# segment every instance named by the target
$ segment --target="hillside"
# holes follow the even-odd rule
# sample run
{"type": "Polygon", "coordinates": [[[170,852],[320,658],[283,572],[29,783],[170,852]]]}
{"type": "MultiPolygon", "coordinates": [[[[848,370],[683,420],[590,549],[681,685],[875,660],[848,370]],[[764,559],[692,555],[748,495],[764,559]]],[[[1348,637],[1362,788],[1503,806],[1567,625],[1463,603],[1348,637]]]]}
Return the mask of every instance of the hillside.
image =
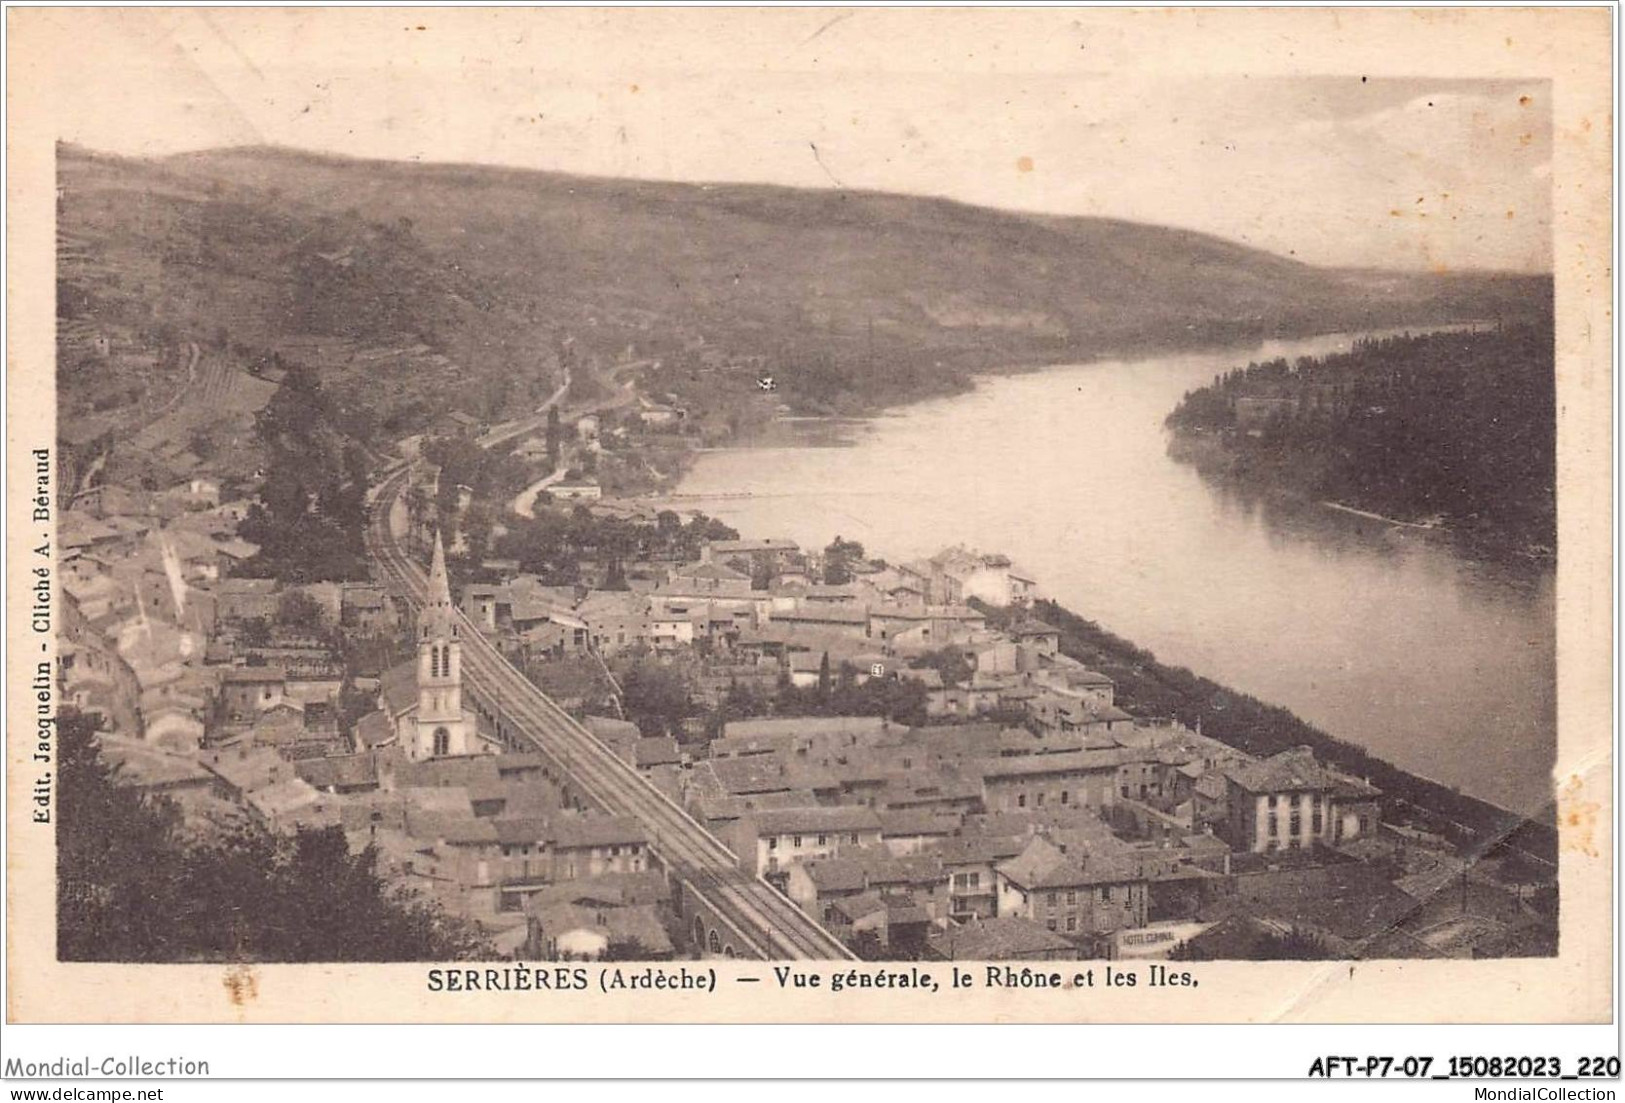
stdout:
{"type": "Polygon", "coordinates": [[[61,148],[59,218],[67,252],[58,284],[64,322],[78,322],[81,347],[63,349],[65,409],[130,399],[104,371],[81,372],[95,327],[112,330],[168,368],[156,376],[169,395],[185,384],[174,349],[191,338],[249,369],[293,358],[317,368],[361,438],[405,432],[450,406],[486,416],[517,410],[546,393],[564,357],[587,368],[657,358],[695,378],[738,370],[742,389],[764,368],[779,379],[784,400],[804,409],[858,409],[958,388],[968,371],[1333,329],[1500,316],[1528,295],[1527,277],[1394,275],[1319,269],[1194,233],[1109,220],[1020,215],[941,200],[845,191],[611,181],[501,168],[372,162],[246,147],[142,162],[61,148]]]}

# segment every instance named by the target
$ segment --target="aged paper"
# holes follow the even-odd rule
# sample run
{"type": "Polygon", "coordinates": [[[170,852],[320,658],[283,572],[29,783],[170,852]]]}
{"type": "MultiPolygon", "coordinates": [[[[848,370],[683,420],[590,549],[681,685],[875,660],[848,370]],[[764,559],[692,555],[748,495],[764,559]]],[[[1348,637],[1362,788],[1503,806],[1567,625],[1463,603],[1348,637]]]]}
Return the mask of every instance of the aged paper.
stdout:
{"type": "MultiPolygon", "coordinates": [[[[1611,112],[1608,13],[1602,9],[20,10],[9,13],[7,900],[8,1022],[1605,1022],[1610,1016],[1615,865],[1611,691],[1611,112]],[[783,406],[772,417],[781,429],[810,411],[819,418],[869,414],[956,391],[894,381],[928,379],[948,359],[966,379],[997,369],[1236,351],[1214,373],[1272,355],[1328,355],[1341,346],[1260,344],[1314,335],[1474,322],[1497,333],[1551,273],[1555,308],[1556,561],[1518,593],[1545,592],[1556,607],[1551,639],[1515,618],[1480,623],[1555,654],[1555,676],[1517,667],[1556,718],[1539,735],[1482,738],[1498,766],[1460,784],[1409,758],[1406,767],[1556,826],[1557,881],[1472,866],[1504,837],[1421,873],[1391,870],[1412,892],[1431,942],[1395,918],[1385,950],[1319,960],[1181,960],[1124,951],[1173,929],[1145,913],[1166,878],[1273,886],[1286,851],[1336,850],[1336,871],[1304,873],[1301,911],[1361,910],[1370,896],[1356,836],[1386,841],[1389,860],[1447,852],[1435,834],[1396,813],[1393,792],[1367,823],[1371,786],[1314,758],[1278,759],[1271,750],[1213,771],[1231,779],[1226,860],[1193,874],[1195,859],[1169,872],[1110,876],[1114,862],[1149,855],[1155,840],[1202,835],[1189,804],[1142,783],[1132,794],[1125,772],[1050,798],[1073,817],[1074,794],[1091,807],[1114,805],[1113,831],[1067,819],[1060,828],[1035,819],[1015,851],[996,853],[986,915],[953,903],[937,828],[900,828],[912,807],[823,790],[809,802],[738,798],[739,809],[702,805],[695,773],[717,776],[698,706],[663,729],[640,722],[627,767],[594,764],[600,743],[526,690],[493,687],[454,535],[446,549],[402,495],[394,535],[412,545],[368,582],[336,566],[259,574],[279,585],[332,584],[332,632],[355,629],[366,586],[387,595],[415,704],[365,720],[389,694],[347,657],[329,687],[299,698],[288,686],[323,683],[326,674],[293,673],[309,643],[221,632],[225,583],[278,545],[219,528],[198,566],[176,517],[221,516],[222,484],[242,491],[245,511],[277,480],[276,456],[233,467],[263,428],[272,393],[342,343],[345,375],[326,376],[374,493],[394,493],[398,479],[436,497],[422,438],[462,434],[503,445],[529,435],[540,475],[498,520],[521,532],[539,503],[652,505],[617,455],[635,454],[656,478],[672,459],[661,436],[675,421],[697,424],[711,412],[688,392],[656,389],[659,360],[732,373],[783,406]],[[535,842],[550,872],[510,880],[549,899],[588,867],[560,872],[577,842],[592,876],[654,873],[670,895],[653,903],[560,895],[563,907],[487,892],[482,960],[359,963],[333,914],[332,959],[288,964],[176,940],[146,963],[96,959],[94,929],[62,960],[56,885],[62,707],[99,708],[130,772],[160,760],[177,789],[239,806],[268,834],[289,833],[278,815],[328,814],[358,849],[405,803],[395,871],[425,884],[466,877],[491,890],[489,862],[522,860],[535,842]],[[1086,307],[1050,301],[1050,248],[1031,227],[1050,217],[1121,219],[1211,234],[1231,244],[1191,247],[1185,239],[1124,239],[1090,255],[1102,275],[1078,280],[1086,307]],[[435,761],[540,753],[546,825],[524,836],[519,815],[480,815],[480,782],[443,780],[435,761]],[[904,894],[879,885],[873,863],[847,905],[803,886],[792,868],[834,858],[840,835],[872,834],[888,862],[938,862],[904,894]],[[824,240],[848,219],[894,243],[912,218],[973,258],[977,298],[944,285],[928,270],[824,240]],[[1362,327],[1330,290],[1287,308],[1269,296],[1307,275],[1284,277],[1243,248],[1385,295],[1436,278],[1417,313],[1376,316],[1362,327]],[[249,801],[231,759],[283,738],[252,695],[272,683],[314,757],[366,764],[367,781],[352,786],[350,765],[311,770],[307,753],[267,751],[268,772],[249,801]],[[133,672],[166,639],[176,650],[125,687],[69,690],[62,657],[115,654],[133,672]],[[665,916],[671,943],[657,964],[613,960],[606,931],[637,914],[665,916]],[[892,214],[881,200],[852,216],[846,193],[940,198],[1034,217],[1012,231],[937,205],[892,214]],[[778,203],[809,203],[784,219],[805,237],[741,234],[726,274],[700,224],[757,225],[778,203]],[[1449,294],[1469,295],[1482,272],[1530,280],[1487,317],[1446,317],[1449,294]],[[812,400],[821,343],[888,366],[868,383],[838,382],[812,400]],[[467,789],[465,827],[428,826],[431,804],[368,796],[437,787],[467,789]],[[954,951],[965,930],[1021,930],[1031,950],[985,964],[954,951]],[[1543,938],[1538,895],[1555,906],[1556,951],[1493,952],[1475,959],[1462,946],[1509,947],[1514,933],[1543,938]],[[403,414],[414,379],[452,378],[473,411],[446,423],[446,391],[403,414]],[[1068,940],[1080,890],[1101,907],[1124,899],[1130,917],[1068,940]],[[1199,271],[1201,317],[1155,300],[1167,285],[1199,271]],[[865,918],[883,916],[897,948],[915,925],[906,961],[863,941],[865,918]],[[658,181],[715,187],[729,205],[683,207],[658,181]],[[553,253],[505,259],[503,218],[515,218],[514,240],[546,242],[553,253]],[[321,158],[390,162],[359,186],[321,158]],[[564,403],[571,440],[546,446],[543,410],[564,403]],[[103,501],[122,492],[186,502],[123,513],[103,501]],[[809,861],[780,864],[768,851],[838,838],[809,861]],[[1291,842],[1254,848],[1234,835],[1276,823],[1291,842]],[[1192,333],[1159,345],[1123,319],[1192,333]],[[582,217],[571,180],[607,191],[582,217]],[[718,347],[731,319],[748,317],[752,336],[718,347]],[[635,223],[646,244],[635,258],[616,242],[635,223]],[[430,206],[459,194],[462,227],[430,206]],[[629,454],[603,420],[631,425],[629,454]],[[706,862],[724,851],[740,870],[720,873],[706,862]],[[874,386],[866,407],[838,389],[874,386]],[[207,682],[215,691],[194,703],[188,687],[207,682]],[[602,335],[633,334],[620,353],[602,335]]],[[[963,646],[1007,644],[1028,689],[1060,680],[1087,704],[1084,722],[1032,711],[999,724],[1029,724],[1031,739],[1077,737],[1078,763],[1114,753],[1113,771],[1149,764],[1150,717],[1102,710],[1081,673],[1068,680],[1047,632],[981,620],[963,646]]],[[[603,668],[620,709],[629,694],[612,673],[644,677],[674,654],[714,664],[721,648],[686,610],[643,613],[646,651],[617,657],[615,632],[588,598],[548,622],[550,647],[603,668]]],[[[982,614],[904,614],[906,596],[867,601],[859,643],[772,659],[802,693],[847,692],[859,680],[908,682],[893,634],[982,614]]],[[[661,578],[721,579],[770,603],[742,631],[735,622],[725,636],[732,655],[774,621],[770,600],[760,595],[857,586],[824,543],[854,521],[832,512],[802,547],[823,552],[821,579],[683,572],[675,556],[661,578]]],[[[1027,815],[1027,788],[999,788],[1013,761],[1046,757],[995,754],[948,818],[1027,815]]],[[[1415,654],[1409,692],[1441,698],[1440,711],[1485,708],[1467,674],[1415,654]]],[[[1075,514],[1040,515],[943,544],[996,542],[1024,528],[1043,532],[1040,549],[1077,539],[1075,514]]],[[[983,469],[946,502],[1014,497],[1017,475],[989,447],[983,469]]],[[[1415,644],[1409,631],[1427,613],[1419,581],[1417,613],[1380,604],[1359,619],[1388,626],[1391,658],[1415,644]]],[[[672,506],[730,518],[726,481],[682,484],[672,506]]],[[[1264,602],[1268,578],[1219,574],[1196,587],[1264,602]]],[[[326,590],[243,618],[287,625],[315,615],[326,590]]],[[[1058,495],[1076,474],[1035,464],[1021,479],[1058,495]]],[[[843,617],[787,597],[777,625],[843,617]]],[[[581,593],[639,593],[633,579],[573,578],[581,593]]],[[[1255,936],[1304,934],[1269,912],[1247,911],[1255,936]]],[[[1399,682],[1360,689],[1351,711],[1381,710],[1399,682]]],[[[1193,928],[1244,923],[1230,905],[1191,913],[1193,928]]],[[[919,608],[969,609],[969,593],[919,594],[919,608]]],[[[1142,635],[1093,605],[1075,611],[1145,646],[1142,635]]],[[[1076,425],[1110,447],[1109,406],[1076,425]]],[[[572,570],[626,569],[620,558],[584,553],[572,570]]],[[[1179,723],[1181,747],[1206,747],[1201,718],[1179,723]]],[[[671,428],[671,439],[726,446],[734,439],[671,428]]],[[[217,914],[271,907],[268,897],[234,899],[217,914]]],[[[864,534],[870,557],[913,554],[864,534]]],[[[1240,681],[1155,648],[1216,682],[1240,681]]],[[[1365,553],[1343,550],[1340,571],[1363,570],[1365,553]]],[[[791,448],[747,463],[798,465],[791,448]]],[[[783,535],[735,523],[743,542],[783,535]]],[[[1363,744],[1380,763],[1410,749],[1363,744]]],[[[1421,513],[1389,530],[1439,527],[1421,513]]],[[[1281,686],[1321,676],[1308,663],[1281,686]]],[[[1375,948],[1383,932],[1361,932],[1358,944],[1375,948]]],[[[253,587],[237,586],[232,600],[250,601],[253,587]]]]}

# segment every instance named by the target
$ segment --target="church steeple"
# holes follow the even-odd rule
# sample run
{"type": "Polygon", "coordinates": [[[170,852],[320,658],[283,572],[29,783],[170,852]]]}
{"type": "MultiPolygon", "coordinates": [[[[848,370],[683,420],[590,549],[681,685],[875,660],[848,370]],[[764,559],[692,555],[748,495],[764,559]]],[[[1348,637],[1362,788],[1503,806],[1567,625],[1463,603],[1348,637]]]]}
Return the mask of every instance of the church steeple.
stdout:
{"type": "Polygon", "coordinates": [[[453,639],[457,637],[457,619],[451,597],[442,538],[437,528],[435,537],[432,561],[429,576],[429,594],[419,617],[420,639],[435,637],[453,639]]]}
{"type": "Polygon", "coordinates": [[[459,618],[452,603],[442,541],[437,530],[429,578],[429,592],[418,618],[418,699],[409,754],[415,760],[470,753],[473,733],[461,706],[461,676],[459,618]]]}

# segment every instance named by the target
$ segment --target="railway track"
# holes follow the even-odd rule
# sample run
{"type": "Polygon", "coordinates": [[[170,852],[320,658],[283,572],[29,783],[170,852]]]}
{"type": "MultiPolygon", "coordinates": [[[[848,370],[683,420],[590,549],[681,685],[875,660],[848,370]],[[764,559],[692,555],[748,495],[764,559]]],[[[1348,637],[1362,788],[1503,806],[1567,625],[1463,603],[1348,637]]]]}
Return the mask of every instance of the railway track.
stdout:
{"type": "MultiPolygon", "coordinates": [[[[465,617],[462,672],[476,697],[494,704],[502,717],[568,773],[571,781],[605,811],[636,818],[649,834],[651,849],[677,880],[706,903],[752,952],[768,959],[811,960],[853,959],[853,953],[769,883],[742,870],[734,853],[524,677],[465,617]]],[[[368,527],[369,550],[392,586],[416,608],[426,598],[427,573],[402,550],[391,529],[390,514],[411,470],[403,466],[387,475],[376,487],[368,527]]]]}

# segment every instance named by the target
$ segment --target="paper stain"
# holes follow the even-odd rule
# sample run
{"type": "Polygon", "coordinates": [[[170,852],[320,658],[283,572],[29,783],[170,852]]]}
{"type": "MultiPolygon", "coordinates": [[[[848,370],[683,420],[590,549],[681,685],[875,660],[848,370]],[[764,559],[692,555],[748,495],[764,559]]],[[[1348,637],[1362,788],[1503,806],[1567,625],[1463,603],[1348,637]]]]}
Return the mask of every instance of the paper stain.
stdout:
{"type": "Polygon", "coordinates": [[[1029,156],[1024,155],[1018,158],[1016,162],[1017,171],[1025,174],[1033,171],[1034,167],[1033,159],[1029,156]]]}
{"type": "Polygon", "coordinates": [[[258,997],[257,974],[253,966],[245,963],[236,965],[227,970],[222,982],[229,1000],[234,1007],[241,1009],[258,997]]]}
{"type": "Polygon", "coordinates": [[[1576,851],[1590,857],[1599,857],[1595,836],[1600,805],[1597,801],[1582,799],[1580,794],[1583,784],[1579,774],[1572,774],[1558,799],[1560,835],[1563,851],[1576,851]]]}

